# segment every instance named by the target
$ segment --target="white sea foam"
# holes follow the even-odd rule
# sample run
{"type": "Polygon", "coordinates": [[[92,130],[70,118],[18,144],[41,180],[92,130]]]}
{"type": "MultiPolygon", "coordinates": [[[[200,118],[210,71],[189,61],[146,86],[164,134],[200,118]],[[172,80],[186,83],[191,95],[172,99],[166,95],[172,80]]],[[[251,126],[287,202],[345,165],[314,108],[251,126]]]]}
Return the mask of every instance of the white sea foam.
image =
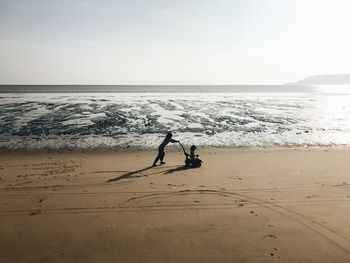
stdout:
{"type": "Polygon", "coordinates": [[[263,94],[251,93],[106,93],[34,94],[2,94],[0,100],[0,149],[9,150],[39,150],[43,149],[60,150],[111,150],[130,147],[139,148],[156,148],[167,131],[171,130],[177,138],[187,145],[194,144],[204,146],[245,147],[256,146],[260,147],[294,145],[350,145],[350,94],[316,93],[267,93],[263,94]]]}

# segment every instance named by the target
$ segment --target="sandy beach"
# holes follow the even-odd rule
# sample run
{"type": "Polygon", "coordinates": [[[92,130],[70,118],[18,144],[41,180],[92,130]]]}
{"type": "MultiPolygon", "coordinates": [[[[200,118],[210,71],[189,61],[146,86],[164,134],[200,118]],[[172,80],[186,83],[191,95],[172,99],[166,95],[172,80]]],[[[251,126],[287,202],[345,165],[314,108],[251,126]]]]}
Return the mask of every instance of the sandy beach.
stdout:
{"type": "Polygon", "coordinates": [[[198,150],[205,165],[198,169],[183,169],[182,165],[184,157],[180,152],[167,152],[165,166],[150,167],[157,151],[138,151],[107,153],[22,153],[0,154],[0,262],[350,262],[350,150],[333,148],[212,149],[198,150]]]}

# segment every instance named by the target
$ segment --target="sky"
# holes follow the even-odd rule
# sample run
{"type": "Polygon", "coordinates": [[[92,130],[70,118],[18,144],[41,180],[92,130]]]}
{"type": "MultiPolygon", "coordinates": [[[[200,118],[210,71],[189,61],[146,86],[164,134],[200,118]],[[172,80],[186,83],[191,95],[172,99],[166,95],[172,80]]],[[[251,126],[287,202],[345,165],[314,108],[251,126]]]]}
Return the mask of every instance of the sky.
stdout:
{"type": "Polygon", "coordinates": [[[0,84],[118,84],[122,85],[207,84],[281,84],[295,81],[313,75],[350,73],[350,36],[349,32],[350,18],[350,1],[344,0],[170,0],[0,0],[0,84]]]}

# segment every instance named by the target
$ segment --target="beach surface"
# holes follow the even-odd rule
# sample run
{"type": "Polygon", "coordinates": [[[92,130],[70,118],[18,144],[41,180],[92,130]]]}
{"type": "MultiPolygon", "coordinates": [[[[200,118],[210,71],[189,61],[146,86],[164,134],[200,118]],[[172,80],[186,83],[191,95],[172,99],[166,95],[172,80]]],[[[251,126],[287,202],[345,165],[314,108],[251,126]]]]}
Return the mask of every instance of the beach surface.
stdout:
{"type": "Polygon", "coordinates": [[[0,262],[319,262],[350,262],[350,150],[337,148],[284,148],[252,149],[198,149],[205,164],[199,169],[184,169],[182,165],[184,160],[183,153],[173,151],[166,154],[166,164],[155,167],[150,167],[156,154],[156,150],[100,153],[0,153],[0,262]]]}

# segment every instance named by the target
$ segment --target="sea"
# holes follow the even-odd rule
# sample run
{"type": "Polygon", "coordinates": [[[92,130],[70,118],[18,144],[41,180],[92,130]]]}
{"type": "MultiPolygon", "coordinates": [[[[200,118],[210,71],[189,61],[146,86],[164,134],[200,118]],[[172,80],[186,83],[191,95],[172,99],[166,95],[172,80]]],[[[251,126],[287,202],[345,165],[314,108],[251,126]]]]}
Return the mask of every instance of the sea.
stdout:
{"type": "Polygon", "coordinates": [[[223,147],[227,148],[248,147],[295,147],[350,146],[350,85],[315,85],[311,86],[293,85],[271,85],[237,86],[230,85],[134,86],[63,85],[59,86],[45,85],[35,86],[1,85],[0,90],[0,152],[25,151],[115,151],[129,149],[156,149],[168,131],[172,132],[174,137],[186,145],[196,145],[200,147],[223,147]]]}

